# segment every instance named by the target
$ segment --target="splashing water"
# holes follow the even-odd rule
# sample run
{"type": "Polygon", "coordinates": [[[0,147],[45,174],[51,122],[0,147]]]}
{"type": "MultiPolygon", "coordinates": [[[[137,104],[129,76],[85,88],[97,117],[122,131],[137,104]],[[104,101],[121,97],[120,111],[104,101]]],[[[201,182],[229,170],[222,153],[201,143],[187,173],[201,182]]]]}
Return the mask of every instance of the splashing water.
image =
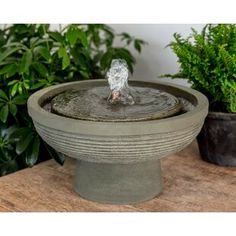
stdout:
{"type": "Polygon", "coordinates": [[[106,75],[107,77],[111,92],[108,98],[108,101],[112,104],[120,104],[118,103],[133,105],[135,102],[130,89],[128,85],[128,80],[129,72],[127,64],[125,60],[121,59],[116,59],[112,60],[111,66],[106,75]]]}
{"type": "Polygon", "coordinates": [[[182,97],[179,99],[171,94],[159,89],[157,85],[148,82],[144,87],[143,82],[133,81],[131,87],[128,86],[128,78],[129,72],[127,64],[124,60],[118,59],[112,61],[110,69],[107,73],[107,77],[110,88],[110,94],[108,98],[109,89],[108,86],[102,84],[98,86],[91,84],[87,85],[89,87],[67,90],[55,96],[50,102],[50,108],[53,113],[72,118],[82,120],[117,122],[138,121],[160,119],[172,116],[176,114],[187,112],[191,109],[187,107],[186,101],[182,97]]]}

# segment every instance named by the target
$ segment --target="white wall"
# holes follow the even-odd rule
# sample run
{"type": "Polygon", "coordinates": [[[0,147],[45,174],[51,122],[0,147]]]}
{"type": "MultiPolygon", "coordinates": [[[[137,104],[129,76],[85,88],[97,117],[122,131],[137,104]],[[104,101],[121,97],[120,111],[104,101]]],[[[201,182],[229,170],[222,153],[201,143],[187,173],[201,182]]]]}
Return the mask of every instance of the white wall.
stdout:
{"type": "MultiPolygon", "coordinates": [[[[135,53],[133,49],[134,54],[137,59],[137,63],[135,69],[133,77],[134,79],[143,80],[147,79],[152,80],[156,80],[159,75],[169,73],[175,73],[178,71],[178,67],[177,58],[170,48],[165,48],[168,43],[173,40],[173,33],[177,32],[186,37],[191,31],[191,27],[192,27],[199,31],[202,29],[203,25],[183,24],[111,24],[110,26],[118,32],[127,32],[132,35],[143,39],[149,43],[145,46],[141,54],[135,53]]],[[[186,80],[176,79],[175,80],[169,79],[165,79],[163,80],[171,82],[189,86],[186,80]]]]}

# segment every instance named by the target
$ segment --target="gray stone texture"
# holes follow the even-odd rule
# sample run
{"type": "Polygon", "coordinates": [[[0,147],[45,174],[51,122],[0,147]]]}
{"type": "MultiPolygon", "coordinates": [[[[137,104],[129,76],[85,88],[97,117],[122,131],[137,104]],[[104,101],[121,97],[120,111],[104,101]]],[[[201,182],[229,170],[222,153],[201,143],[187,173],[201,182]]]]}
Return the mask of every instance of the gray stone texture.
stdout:
{"type": "Polygon", "coordinates": [[[200,93],[192,89],[185,87],[167,83],[130,81],[130,85],[135,84],[153,87],[163,90],[177,97],[181,97],[189,101],[194,105],[194,109],[185,113],[167,118],[147,121],[121,122],[109,122],[78,120],[61,116],[51,113],[43,108],[43,104],[58,94],[69,89],[81,89],[102,86],[106,84],[105,80],[85,81],[62,84],[43,89],[33,94],[28,101],[28,111],[33,120],[36,129],[43,140],[58,151],[78,160],[76,187],[76,191],[80,193],[82,197],[100,202],[115,203],[121,203],[123,204],[147,200],[154,197],[161,192],[162,187],[161,180],[161,173],[159,159],[172,154],[181,150],[191,143],[200,131],[208,111],[208,101],[206,97],[200,93]]]}

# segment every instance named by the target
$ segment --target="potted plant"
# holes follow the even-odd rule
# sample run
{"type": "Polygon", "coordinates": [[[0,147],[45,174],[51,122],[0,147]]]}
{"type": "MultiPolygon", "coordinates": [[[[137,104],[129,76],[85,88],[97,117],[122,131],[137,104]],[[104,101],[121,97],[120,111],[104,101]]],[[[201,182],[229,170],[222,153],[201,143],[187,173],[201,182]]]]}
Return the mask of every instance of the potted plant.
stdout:
{"type": "Polygon", "coordinates": [[[194,28],[187,39],[176,33],[174,35],[174,41],[168,44],[177,56],[180,64],[180,69],[178,73],[164,75],[173,78],[182,78],[186,79],[191,83],[193,88],[205,94],[209,100],[209,113],[206,119],[203,127],[197,138],[202,159],[212,163],[224,166],[236,166],[236,24],[216,24],[218,25],[207,24],[199,34],[194,28]]]}
{"type": "Polygon", "coordinates": [[[38,162],[52,157],[62,164],[64,161],[64,156],[54,150],[39,137],[27,112],[26,104],[28,97],[38,89],[65,82],[80,80],[95,79],[102,78],[109,67],[112,59],[117,58],[121,58],[126,60],[131,72],[135,63],[135,58],[127,48],[133,46],[139,53],[145,41],[132,37],[126,33],[116,34],[113,29],[106,25],[100,24],[78,25],[74,24],[70,24],[65,27],[58,30],[52,30],[50,25],[42,24],[15,24],[13,25],[7,25],[2,29],[0,29],[0,176],[10,173],[28,166],[32,166],[38,162]],[[114,44],[114,40],[118,38],[123,42],[123,46],[117,48],[114,44]]]}

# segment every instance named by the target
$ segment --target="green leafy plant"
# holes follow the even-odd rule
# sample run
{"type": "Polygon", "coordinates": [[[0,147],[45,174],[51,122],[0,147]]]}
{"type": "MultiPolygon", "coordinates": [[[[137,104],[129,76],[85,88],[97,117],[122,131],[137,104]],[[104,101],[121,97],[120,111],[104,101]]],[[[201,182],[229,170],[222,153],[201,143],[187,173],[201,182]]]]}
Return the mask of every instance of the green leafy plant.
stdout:
{"type": "Polygon", "coordinates": [[[214,111],[229,112],[236,112],[236,24],[221,24],[215,25],[207,24],[199,34],[194,28],[189,37],[185,38],[181,37],[181,35],[176,33],[174,35],[174,41],[168,44],[177,56],[180,64],[180,70],[177,74],[169,75],[171,74],[163,75],[173,78],[185,78],[191,83],[193,88],[198,90],[205,94],[208,98],[210,103],[210,110],[214,111]]]}
{"type": "Polygon", "coordinates": [[[92,24],[86,25],[70,24],[59,30],[51,30],[52,26],[43,24],[17,24],[8,26],[0,30],[0,176],[28,166],[32,166],[36,163],[52,156],[58,163],[63,164],[64,160],[63,155],[57,152],[41,140],[34,128],[32,121],[28,115],[26,104],[28,97],[34,92],[39,89],[60,83],[79,80],[104,78],[105,72],[109,67],[112,59],[119,58],[126,60],[131,73],[136,60],[127,47],[133,47],[140,53],[145,41],[135,38],[126,33],[119,34],[115,33],[113,29],[106,25],[100,24],[92,24]],[[114,46],[114,39],[119,39],[123,42],[123,46],[119,47],[114,46]]]}

